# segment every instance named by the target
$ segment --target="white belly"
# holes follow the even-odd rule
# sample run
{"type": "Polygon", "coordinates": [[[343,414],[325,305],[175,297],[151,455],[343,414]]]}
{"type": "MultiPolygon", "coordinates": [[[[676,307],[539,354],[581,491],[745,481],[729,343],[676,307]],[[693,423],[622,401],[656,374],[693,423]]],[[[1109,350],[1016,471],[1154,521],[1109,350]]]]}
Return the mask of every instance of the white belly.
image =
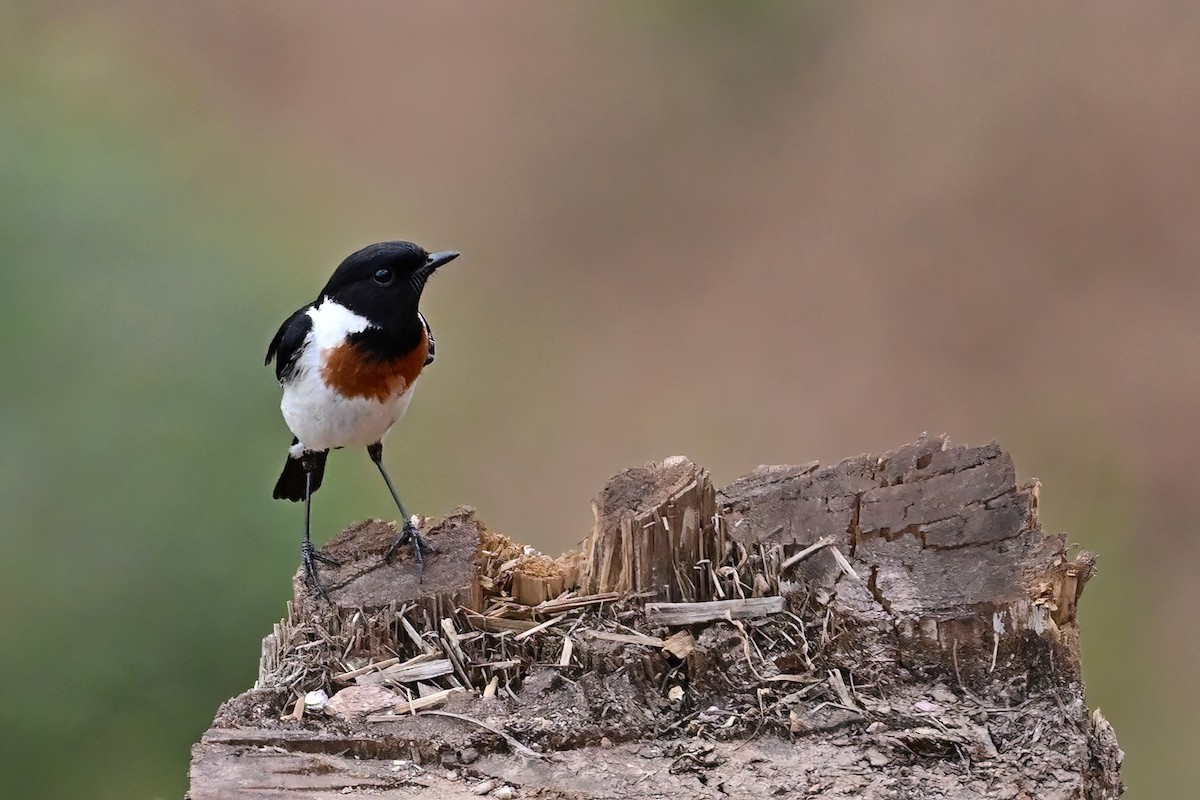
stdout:
{"type": "Polygon", "coordinates": [[[381,440],[406,411],[411,399],[415,382],[401,394],[382,402],[369,398],[347,398],[331,390],[324,382],[318,372],[306,370],[284,388],[281,410],[287,425],[305,449],[316,451],[343,447],[366,446],[381,440]]]}

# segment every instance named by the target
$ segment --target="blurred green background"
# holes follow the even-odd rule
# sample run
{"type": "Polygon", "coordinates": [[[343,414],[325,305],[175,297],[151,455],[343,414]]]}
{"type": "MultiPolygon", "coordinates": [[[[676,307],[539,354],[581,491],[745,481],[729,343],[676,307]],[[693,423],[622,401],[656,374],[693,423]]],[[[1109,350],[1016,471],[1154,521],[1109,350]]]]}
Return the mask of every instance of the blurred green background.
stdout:
{"type": "MultiPolygon", "coordinates": [[[[398,237],[464,252],[427,290],[424,308],[438,335],[439,360],[388,447],[388,461],[411,507],[432,515],[469,502],[493,526],[555,554],[587,532],[590,499],[619,468],[681,452],[710,467],[720,485],[759,464],[826,460],[898,446],[926,430],[976,444],[1000,437],[1023,475],[1043,479],[1043,522],[1102,555],[1081,607],[1089,700],[1105,710],[1126,749],[1130,797],[1194,798],[1200,691],[1191,679],[1200,650],[1194,414],[1200,397],[1200,93],[1200,5],[1170,2],[992,6],[686,2],[354,4],[208,1],[0,4],[0,794],[12,797],[169,798],[183,795],[189,750],[222,700],[253,683],[260,639],[282,614],[298,559],[301,509],[269,498],[290,437],[277,413],[278,388],[261,359],[278,322],[311,298],[340,258],[369,241],[398,237]]],[[[336,453],[314,513],[321,541],[357,518],[391,515],[388,497],[363,454],[336,453]]]]}

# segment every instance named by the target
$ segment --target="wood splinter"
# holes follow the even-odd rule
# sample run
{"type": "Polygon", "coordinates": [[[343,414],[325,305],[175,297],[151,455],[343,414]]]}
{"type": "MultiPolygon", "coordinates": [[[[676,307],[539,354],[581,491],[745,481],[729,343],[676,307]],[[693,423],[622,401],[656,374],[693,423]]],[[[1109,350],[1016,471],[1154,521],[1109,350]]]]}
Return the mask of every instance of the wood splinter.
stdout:
{"type": "Polygon", "coordinates": [[[769,597],[711,601],[692,603],[647,603],[645,607],[647,623],[654,625],[681,626],[715,621],[725,619],[749,619],[783,612],[783,598],[779,596],[769,597]]]}

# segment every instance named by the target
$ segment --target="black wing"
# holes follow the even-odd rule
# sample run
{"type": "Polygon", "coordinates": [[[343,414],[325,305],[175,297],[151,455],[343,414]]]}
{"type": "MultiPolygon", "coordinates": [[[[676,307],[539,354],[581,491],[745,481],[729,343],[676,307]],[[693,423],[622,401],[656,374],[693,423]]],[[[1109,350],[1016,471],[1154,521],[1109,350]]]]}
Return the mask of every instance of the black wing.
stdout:
{"type": "Polygon", "coordinates": [[[418,311],[418,316],[425,330],[428,342],[427,356],[423,366],[428,366],[434,362],[436,346],[432,330],[424,316],[418,311]]]}
{"type": "Polygon", "coordinates": [[[312,327],[311,317],[306,313],[312,304],[298,310],[282,324],[270,344],[264,364],[269,364],[273,358],[276,359],[275,373],[277,378],[281,383],[293,377],[303,344],[312,327]]]}

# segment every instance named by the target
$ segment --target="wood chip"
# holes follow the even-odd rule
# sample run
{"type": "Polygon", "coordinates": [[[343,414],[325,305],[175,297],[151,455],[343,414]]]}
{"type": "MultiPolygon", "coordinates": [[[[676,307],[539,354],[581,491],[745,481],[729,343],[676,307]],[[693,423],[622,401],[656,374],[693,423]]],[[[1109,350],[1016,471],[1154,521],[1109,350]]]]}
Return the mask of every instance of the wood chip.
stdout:
{"type": "Polygon", "coordinates": [[[647,603],[645,607],[647,624],[675,626],[695,624],[723,619],[746,619],[783,612],[783,598],[779,596],[769,597],[687,603],[647,603]]]}
{"type": "Polygon", "coordinates": [[[416,646],[425,653],[431,654],[435,652],[434,648],[420,636],[416,630],[404,615],[400,615],[400,621],[406,633],[416,646]]]}
{"type": "Polygon", "coordinates": [[[540,603],[534,610],[540,613],[552,613],[614,601],[620,599],[621,595],[615,592],[610,592],[583,596],[558,598],[540,603]]]}
{"type": "Polygon", "coordinates": [[[459,638],[452,619],[448,617],[442,619],[440,625],[442,630],[446,653],[455,671],[467,686],[474,686],[466,670],[469,663],[459,644],[459,638]]]}
{"type": "Polygon", "coordinates": [[[860,711],[862,710],[850,690],[840,672],[832,669],[828,671],[829,678],[828,679],[829,684],[838,696],[843,706],[855,711],[860,711]]]}
{"type": "Polygon", "coordinates": [[[294,720],[298,721],[303,719],[306,707],[304,695],[299,695],[296,699],[293,709],[289,714],[283,716],[282,719],[287,720],[294,720]]]}
{"type": "Polygon", "coordinates": [[[525,619],[513,619],[473,614],[466,614],[466,620],[474,630],[491,633],[526,632],[537,625],[533,621],[525,619]]]}
{"type": "Polygon", "coordinates": [[[784,673],[776,675],[764,677],[763,680],[767,681],[784,682],[793,682],[807,684],[812,684],[824,682],[821,679],[815,678],[811,675],[807,675],[784,673]]]}
{"type": "Polygon", "coordinates": [[[689,631],[685,630],[681,630],[666,639],[661,647],[663,651],[679,659],[686,659],[696,645],[696,641],[689,631]]]}
{"type": "Polygon", "coordinates": [[[639,634],[624,634],[605,631],[588,630],[583,634],[589,638],[622,643],[640,645],[659,648],[663,647],[665,640],[655,637],[639,634]]]}
{"type": "Polygon", "coordinates": [[[780,572],[784,571],[795,564],[807,558],[822,549],[831,546],[835,544],[835,540],[831,535],[820,539],[789,557],[780,565],[780,572]]]}
{"type": "Polygon", "coordinates": [[[422,657],[420,661],[415,663],[408,662],[390,667],[377,674],[365,675],[358,679],[359,684],[381,683],[387,685],[396,685],[428,680],[453,672],[453,666],[449,659],[422,657]]]}
{"type": "Polygon", "coordinates": [[[334,694],[325,705],[325,713],[342,720],[353,720],[394,707],[403,700],[403,696],[379,686],[356,686],[346,687],[334,694]]]}
{"type": "Polygon", "coordinates": [[[513,637],[514,641],[521,641],[531,636],[536,633],[546,629],[556,624],[566,617],[568,613],[562,613],[531,628],[520,633],[513,637]]]}
{"type": "Polygon", "coordinates": [[[369,664],[362,667],[335,675],[331,679],[333,682],[346,683],[353,679],[371,672],[375,672],[400,663],[400,658],[391,658],[385,660],[369,664]]]}
{"type": "Polygon", "coordinates": [[[856,581],[861,581],[861,578],[838,548],[835,547],[830,550],[835,560],[846,575],[856,581]]]}
{"type": "Polygon", "coordinates": [[[563,646],[559,661],[557,666],[564,667],[569,667],[573,650],[573,641],[567,636],[563,636],[563,646]]]}
{"type": "Polygon", "coordinates": [[[428,695],[402,702],[396,706],[395,713],[383,714],[374,714],[366,716],[366,721],[374,723],[394,721],[398,718],[406,715],[415,714],[423,709],[427,709],[442,703],[452,694],[464,691],[460,688],[451,688],[432,693],[428,695]]]}

